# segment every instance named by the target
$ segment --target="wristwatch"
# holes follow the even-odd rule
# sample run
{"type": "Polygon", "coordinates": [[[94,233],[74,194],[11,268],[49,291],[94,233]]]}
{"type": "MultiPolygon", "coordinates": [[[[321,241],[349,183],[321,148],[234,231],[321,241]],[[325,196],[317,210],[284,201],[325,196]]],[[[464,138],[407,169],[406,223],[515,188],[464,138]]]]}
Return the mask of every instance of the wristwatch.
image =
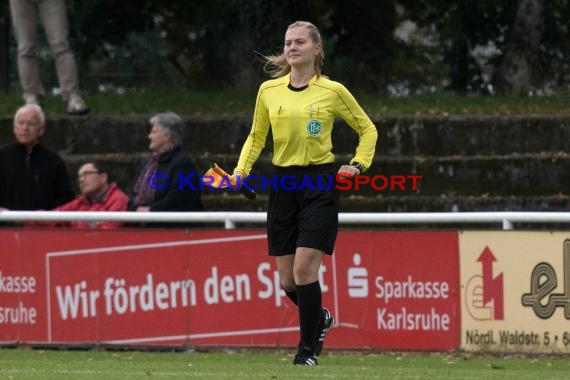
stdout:
{"type": "Polygon", "coordinates": [[[363,168],[362,164],[361,164],[358,162],[355,162],[351,163],[351,167],[352,166],[356,168],[359,169],[360,174],[362,174],[364,172],[364,168],[363,168]]]}

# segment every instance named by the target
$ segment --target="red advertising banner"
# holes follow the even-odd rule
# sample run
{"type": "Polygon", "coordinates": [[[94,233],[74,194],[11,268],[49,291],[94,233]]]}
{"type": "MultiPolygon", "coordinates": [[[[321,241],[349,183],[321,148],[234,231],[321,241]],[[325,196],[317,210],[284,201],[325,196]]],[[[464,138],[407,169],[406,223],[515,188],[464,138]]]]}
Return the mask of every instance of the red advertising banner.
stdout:
{"type": "MultiPolygon", "coordinates": [[[[102,231],[5,229],[0,232],[0,343],[162,345],[296,346],[298,339],[298,312],[281,290],[274,260],[266,254],[266,237],[263,231],[198,230],[189,232],[177,230],[130,230],[102,231]]],[[[336,325],[326,342],[332,348],[365,348],[447,350],[457,348],[460,340],[458,236],[456,232],[359,232],[343,231],[339,234],[334,256],[325,258],[320,274],[324,305],[335,315],[336,325]]]]}
{"type": "Polygon", "coordinates": [[[370,347],[384,349],[411,350],[449,350],[458,347],[460,330],[458,251],[457,232],[372,232],[345,232],[340,234],[335,250],[333,271],[336,275],[336,300],[335,307],[338,327],[334,339],[339,339],[339,346],[355,348],[370,347]]]}

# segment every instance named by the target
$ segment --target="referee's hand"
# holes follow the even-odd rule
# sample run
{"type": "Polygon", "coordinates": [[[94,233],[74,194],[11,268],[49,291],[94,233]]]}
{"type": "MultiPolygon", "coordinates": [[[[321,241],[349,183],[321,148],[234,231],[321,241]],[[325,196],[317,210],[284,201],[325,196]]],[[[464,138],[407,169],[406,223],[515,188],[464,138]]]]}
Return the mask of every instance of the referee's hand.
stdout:
{"type": "Polygon", "coordinates": [[[248,178],[246,176],[244,179],[244,174],[238,171],[234,171],[234,173],[230,176],[230,180],[233,186],[235,187],[239,185],[240,186],[239,191],[241,193],[247,198],[251,200],[255,200],[256,199],[256,195],[255,191],[250,188],[245,184],[242,181],[248,178]]]}
{"type": "Polygon", "coordinates": [[[230,183],[234,186],[236,186],[237,183],[241,183],[241,180],[244,174],[238,171],[234,171],[232,175],[230,177],[230,183]]]}
{"type": "Polygon", "coordinates": [[[351,178],[353,177],[361,174],[360,170],[356,167],[351,165],[346,164],[348,165],[342,165],[339,169],[337,175],[339,175],[342,177],[347,178],[351,178]]]}

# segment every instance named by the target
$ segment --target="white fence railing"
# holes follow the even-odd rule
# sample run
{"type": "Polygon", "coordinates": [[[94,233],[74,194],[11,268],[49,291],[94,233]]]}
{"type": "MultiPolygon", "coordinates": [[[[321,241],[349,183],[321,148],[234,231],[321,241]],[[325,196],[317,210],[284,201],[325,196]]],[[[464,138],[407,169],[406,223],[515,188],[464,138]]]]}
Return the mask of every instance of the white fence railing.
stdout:
{"type": "MultiPolygon", "coordinates": [[[[131,222],[149,222],[156,223],[183,222],[218,223],[223,222],[226,229],[236,229],[236,223],[266,223],[266,212],[149,212],[145,213],[133,212],[61,212],[39,211],[2,211],[0,215],[0,222],[53,221],[108,221],[131,222]]],[[[570,223],[570,212],[462,212],[440,213],[339,213],[339,224],[442,224],[475,223],[479,224],[494,223],[500,224],[503,230],[514,230],[514,223],[540,223],[544,224],[557,223],[570,223]]]]}

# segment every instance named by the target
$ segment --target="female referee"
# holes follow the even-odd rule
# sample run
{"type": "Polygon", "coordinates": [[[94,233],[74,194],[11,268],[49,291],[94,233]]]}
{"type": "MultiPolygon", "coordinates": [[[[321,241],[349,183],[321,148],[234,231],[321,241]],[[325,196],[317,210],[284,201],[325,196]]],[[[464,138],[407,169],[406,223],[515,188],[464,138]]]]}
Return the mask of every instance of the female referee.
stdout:
{"type": "Polygon", "coordinates": [[[339,203],[338,191],[332,185],[328,191],[300,185],[304,178],[314,184],[324,178],[335,178],[334,160],[331,137],[335,116],[341,117],[359,135],[359,143],[355,154],[350,163],[339,167],[338,172],[350,176],[358,175],[371,166],[378,133],[372,122],[347,89],[342,85],[323,76],[321,72],[324,61],[324,53],[320,33],[311,22],[297,21],[290,25],[286,31],[283,54],[266,57],[266,69],[274,79],[264,82],[258,91],[251,130],[243,146],[238,163],[233,173],[234,180],[241,176],[247,176],[264,147],[268,131],[271,126],[274,145],[273,163],[277,177],[295,178],[297,186],[292,190],[289,182],[286,190],[272,185],[269,198],[267,231],[268,235],[269,255],[275,257],[281,284],[288,297],[298,306],[300,327],[300,343],[293,363],[300,365],[318,365],[317,356],[321,353],[325,336],[332,326],[334,320],[332,314],[322,306],[321,289],[318,278],[319,270],[324,254],[332,255],[337,234],[339,203]]]}

